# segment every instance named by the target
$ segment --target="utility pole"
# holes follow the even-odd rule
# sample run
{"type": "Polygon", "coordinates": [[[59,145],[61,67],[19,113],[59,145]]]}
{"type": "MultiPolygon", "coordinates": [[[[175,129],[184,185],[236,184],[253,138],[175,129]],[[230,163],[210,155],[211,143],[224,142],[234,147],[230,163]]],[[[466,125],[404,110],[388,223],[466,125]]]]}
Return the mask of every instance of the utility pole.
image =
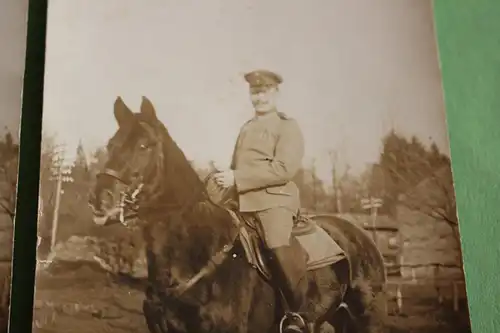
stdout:
{"type": "Polygon", "coordinates": [[[51,251],[53,251],[56,243],[57,237],[57,232],[59,219],[59,215],[61,196],[63,192],[62,185],[65,182],[72,182],[73,180],[69,175],[71,170],[65,162],[65,146],[63,145],[56,151],[55,158],[53,160],[56,165],[55,171],[55,175],[52,176],[56,178],[55,205],[54,205],[52,226],[51,235],[51,251]]]}
{"type": "Polygon", "coordinates": [[[55,196],[55,202],[53,216],[52,230],[51,239],[51,250],[53,250],[56,242],[56,238],[58,223],[58,219],[60,203],[60,196],[62,189],[62,172],[61,167],[57,168],[59,169],[57,177],[57,182],[55,196]]]}
{"type": "Polygon", "coordinates": [[[315,213],[317,213],[317,186],[316,163],[315,165],[316,162],[314,158],[313,157],[312,164],[312,172],[311,172],[313,191],[313,205],[315,213]]]}
{"type": "Polygon", "coordinates": [[[332,185],[334,192],[335,200],[337,211],[340,215],[343,211],[342,206],[342,195],[341,191],[338,177],[337,172],[338,152],[336,151],[330,151],[330,158],[332,166],[331,173],[332,171],[332,185]]]}

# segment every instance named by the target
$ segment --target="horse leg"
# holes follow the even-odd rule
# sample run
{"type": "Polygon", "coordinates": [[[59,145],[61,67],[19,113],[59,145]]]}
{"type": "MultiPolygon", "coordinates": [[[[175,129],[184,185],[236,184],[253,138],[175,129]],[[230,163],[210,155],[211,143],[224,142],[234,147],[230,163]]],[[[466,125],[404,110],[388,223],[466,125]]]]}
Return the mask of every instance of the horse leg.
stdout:
{"type": "Polygon", "coordinates": [[[279,318],[279,310],[277,304],[278,298],[275,290],[265,281],[256,275],[256,282],[249,298],[248,329],[246,333],[277,333],[278,326],[276,318],[279,318]]]}
{"type": "Polygon", "coordinates": [[[163,314],[160,307],[154,304],[149,300],[143,300],[143,311],[148,329],[150,333],[167,333],[168,331],[166,327],[162,323],[163,314]]]}
{"type": "Polygon", "coordinates": [[[367,312],[368,305],[365,299],[369,291],[364,289],[357,285],[353,284],[346,287],[340,304],[331,307],[325,315],[327,321],[335,328],[335,332],[346,333],[355,333],[368,332],[370,324],[371,313],[367,312]]]}
{"type": "Polygon", "coordinates": [[[342,295],[341,284],[333,269],[325,268],[314,273],[317,285],[319,284],[317,299],[308,301],[315,302],[313,313],[315,313],[315,318],[311,322],[309,329],[309,333],[337,333],[337,332],[328,320],[332,309],[337,307],[342,300],[342,295]]]}
{"type": "Polygon", "coordinates": [[[168,333],[168,328],[165,319],[162,303],[157,299],[155,297],[150,286],[146,289],[146,298],[143,302],[143,312],[149,332],[152,333],[168,333]]]}
{"type": "Polygon", "coordinates": [[[312,328],[309,330],[313,333],[335,332],[355,332],[349,326],[354,323],[355,319],[353,313],[360,308],[358,304],[363,296],[361,292],[352,286],[350,270],[350,263],[346,258],[325,269],[315,272],[316,279],[322,279],[317,282],[324,286],[326,281],[330,286],[319,291],[321,295],[320,298],[322,305],[322,311],[315,311],[320,313],[317,317],[312,328]],[[332,296],[327,297],[328,293],[332,296]]]}
{"type": "Polygon", "coordinates": [[[148,329],[150,333],[166,333],[169,331],[163,323],[163,314],[161,308],[152,303],[151,301],[147,299],[143,301],[143,311],[148,329]]]}

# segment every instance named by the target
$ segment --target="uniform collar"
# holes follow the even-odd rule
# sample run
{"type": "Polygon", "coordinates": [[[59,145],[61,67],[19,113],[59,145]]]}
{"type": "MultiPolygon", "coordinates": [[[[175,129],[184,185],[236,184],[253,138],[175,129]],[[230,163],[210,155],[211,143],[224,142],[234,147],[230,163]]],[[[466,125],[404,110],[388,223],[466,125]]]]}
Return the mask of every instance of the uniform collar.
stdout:
{"type": "Polygon", "coordinates": [[[276,118],[278,117],[278,113],[277,111],[273,111],[271,112],[259,115],[256,112],[252,120],[255,121],[267,119],[276,118]]]}

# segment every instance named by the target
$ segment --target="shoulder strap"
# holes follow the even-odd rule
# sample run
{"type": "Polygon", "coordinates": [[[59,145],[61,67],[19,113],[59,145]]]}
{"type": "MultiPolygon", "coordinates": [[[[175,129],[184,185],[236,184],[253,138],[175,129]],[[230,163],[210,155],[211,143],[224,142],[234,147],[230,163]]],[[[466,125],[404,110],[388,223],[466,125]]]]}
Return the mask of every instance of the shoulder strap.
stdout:
{"type": "Polygon", "coordinates": [[[290,117],[286,114],[282,112],[277,112],[279,118],[283,120],[289,120],[293,118],[290,117]]]}

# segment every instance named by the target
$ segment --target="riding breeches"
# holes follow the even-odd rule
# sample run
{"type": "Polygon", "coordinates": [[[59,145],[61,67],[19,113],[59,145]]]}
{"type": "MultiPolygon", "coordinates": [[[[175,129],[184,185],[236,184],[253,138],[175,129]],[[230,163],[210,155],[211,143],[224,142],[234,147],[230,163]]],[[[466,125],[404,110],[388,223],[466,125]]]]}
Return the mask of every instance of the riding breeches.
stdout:
{"type": "Polygon", "coordinates": [[[264,241],[266,246],[270,249],[273,249],[290,245],[290,240],[294,222],[295,212],[285,207],[278,207],[256,212],[260,221],[260,228],[261,236],[264,241]]]}

